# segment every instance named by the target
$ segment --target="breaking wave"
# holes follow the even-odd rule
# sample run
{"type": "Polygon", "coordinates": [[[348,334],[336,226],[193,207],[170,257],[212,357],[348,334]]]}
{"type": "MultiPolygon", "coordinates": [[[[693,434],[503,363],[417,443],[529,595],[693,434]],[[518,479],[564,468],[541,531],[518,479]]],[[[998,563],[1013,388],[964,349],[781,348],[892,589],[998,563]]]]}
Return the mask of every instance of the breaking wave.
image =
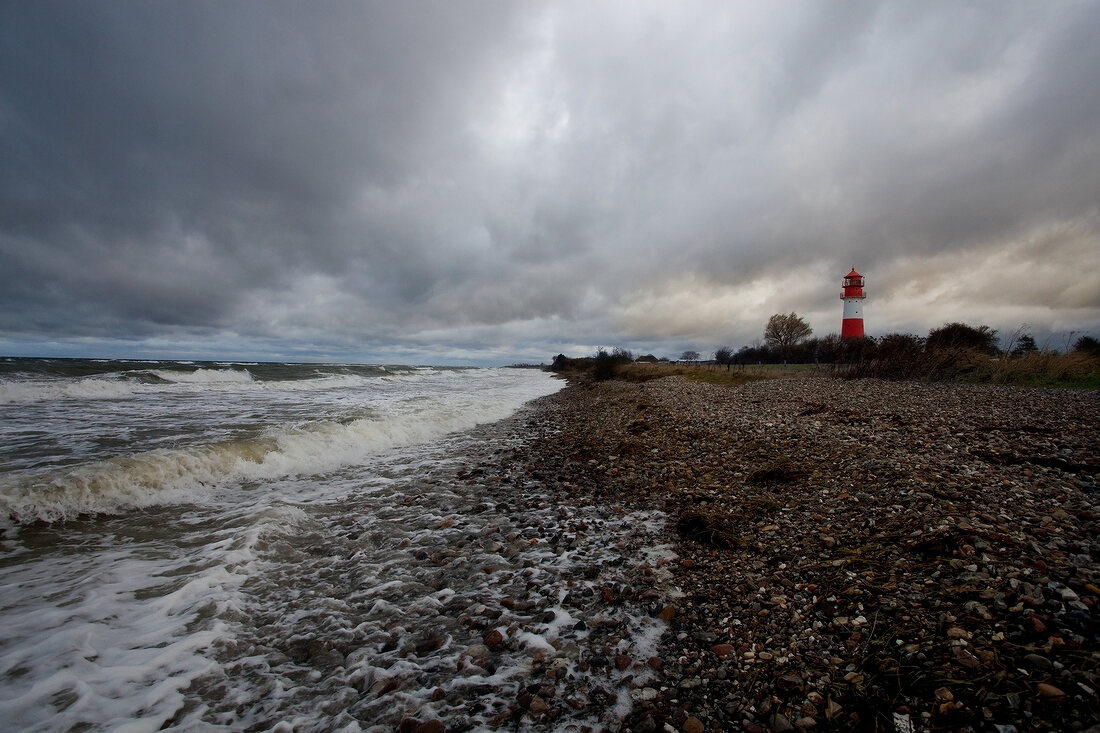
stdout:
{"type": "MultiPolygon", "coordinates": [[[[221,390],[226,391],[244,390],[249,391],[279,390],[284,391],[309,391],[362,386],[379,377],[366,377],[353,374],[325,374],[313,378],[275,381],[258,381],[248,371],[239,369],[212,370],[202,369],[190,372],[158,369],[136,372],[137,371],[65,381],[32,379],[22,380],[0,380],[0,405],[71,399],[120,399],[161,393],[221,390]]],[[[408,378],[422,375],[393,375],[383,379],[408,378]]]]}
{"type": "Polygon", "coordinates": [[[413,413],[316,422],[257,438],[236,439],[179,449],[156,449],[47,471],[0,478],[0,513],[19,523],[65,520],[88,514],[116,514],[144,507],[188,502],[203,503],[214,489],[234,488],[250,481],[263,481],[329,472],[391,450],[427,442],[450,433],[507,417],[518,405],[508,402],[479,404],[432,405],[413,413]]]}

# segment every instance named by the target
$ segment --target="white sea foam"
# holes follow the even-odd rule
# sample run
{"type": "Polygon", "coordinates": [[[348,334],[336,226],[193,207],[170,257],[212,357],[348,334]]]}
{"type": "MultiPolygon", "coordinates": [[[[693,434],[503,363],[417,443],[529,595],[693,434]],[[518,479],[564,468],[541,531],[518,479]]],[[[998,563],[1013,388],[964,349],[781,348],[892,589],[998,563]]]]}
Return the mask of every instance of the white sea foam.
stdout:
{"type": "MultiPolygon", "coordinates": [[[[386,411],[365,418],[321,420],[272,428],[264,436],[234,439],[179,448],[158,448],[69,466],[0,476],[0,512],[19,522],[63,520],[86,514],[111,514],[155,505],[207,501],[213,488],[224,490],[246,482],[268,481],[335,470],[389,451],[438,439],[443,435],[507,417],[528,398],[558,387],[549,380],[525,389],[465,394],[438,391],[413,396],[400,392],[386,399],[386,411]]],[[[337,376],[330,379],[353,381],[362,378],[337,376]]]]}
{"type": "MultiPolygon", "coordinates": [[[[643,556],[640,544],[663,523],[659,514],[604,515],[601,507],[575,508],[545,495],[519,466],[509,483],[453,479],[483,452],[472,443],[490,434],[505,448],[512,437],[464,429],[508,415],[527,400],[560,388],[560,383],[536,372],[436,370],[382,380],[354,374],[331,374],[298,382],[340,381],[329,389],[295,390],[292,382],[134,384],[164,391],[113,404],[89,399],[13,406],[0,410],[0,433],[32,444],[35,431],[59,437],[25,450],[24,469],[0,477],[0,511],[26,521],[99,514],[79,521],[19,525],[0,539],[7,560],[0,573],[0,720],[18,729],[158,730],[261,729],[392,730],[406,716],[467,719],[471,728],[488,727],[532,680],[533,658],[564,664],[572,686],[614,685],[645,670],[582,669],[573,650],[591,636],[643,661],[663,629],[628,600],[601,606],[600,585],[627,583],[620,544],[656,564],[664,549],[643,556]],[[483,667],[470,658],[469,650],[494,626],[507,642],[483,667]],[[624,624],[612,635],[593,620],[612,613],[624,624]],[[54,463],[40,456],[56,443],[54,463]],[[580,571],[602,567],[599,580],[580,571]]],[[[584,714],[567,713],[561,724],[582,722],[584,714]]],[[[593,725],[611,721],[603,711],[593,725]]]]}
{"type": "MultiPolygon", "coordinates": [[[[0,570],[0,585],[21,588],[21,593],[0,596],[5,623],[0,630],[0,718],[13,730],[65,730],[89,725],[95,730],[155,731],[180,714],[186,690],[202,677],[220,673],[211,653],[215,645],[233,638],[227,620],[241,614],[240,587],[255,571],[258,549],[275,537],[303,532],[311,523],[299,508],[278,505],[260,513],[241,528],[214,532],[199,531],[180,545],[147,546],[136,552],[124,544],[114,549],[92,548],[0,570]]],[[[205,709],[198,705],[174,728],[207,727],[197,721],[205,709]]]]}
{"type": "Polygon", "coordinates": [[[194,370],[183,370],[161,369],[152,370],[151,373],[161,379],[170,382],[189,384],[215,384],[232,383],[236,384],[254,382],[253,376],[247,370],[239,369],[209,369],[202,368],[194,370]]]}
{"type": "Polygon", "coordinates": [[[0,405],[63,400],[102,399],[123,399],[146,396],[208,392],[228,393],[239,392],[247,393],[306,392],[367,387],[377,381],[397,382],[442,375],[447,372],[403,371],[388,371],[385,376],[371,377],[354,374],[321,374],[308,379],[256,380],[250,372],[240,369],[201,369],[191,372],[180,370],[156,369],[58,380],[28,378],[0,379],[0,405]],[[149,381],[141,381],[144,376],[150,377],[149,381]]]}
{"type": "Polygon", "coordinates": [[[0,380],[0,404],[22,403],[66,399],[108,399],[128,397],[145,385],[121,381],[115,378],[86,378],[77,380],[56,381],[36,379],[0,380]]]}

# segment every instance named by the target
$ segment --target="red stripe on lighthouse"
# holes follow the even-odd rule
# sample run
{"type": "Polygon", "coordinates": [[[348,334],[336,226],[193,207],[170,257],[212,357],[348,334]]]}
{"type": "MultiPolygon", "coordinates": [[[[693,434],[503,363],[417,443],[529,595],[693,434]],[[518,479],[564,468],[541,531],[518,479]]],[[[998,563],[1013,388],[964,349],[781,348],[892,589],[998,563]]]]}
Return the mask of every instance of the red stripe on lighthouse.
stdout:
{"type": "Polygon", "coordinates": [[[864,278],[854,268],[843,278],[843,290],[840,296],[843,302],[843,314],[841,338],[865,338],[861,302],[866,296],[864,289],[864,278]]]}

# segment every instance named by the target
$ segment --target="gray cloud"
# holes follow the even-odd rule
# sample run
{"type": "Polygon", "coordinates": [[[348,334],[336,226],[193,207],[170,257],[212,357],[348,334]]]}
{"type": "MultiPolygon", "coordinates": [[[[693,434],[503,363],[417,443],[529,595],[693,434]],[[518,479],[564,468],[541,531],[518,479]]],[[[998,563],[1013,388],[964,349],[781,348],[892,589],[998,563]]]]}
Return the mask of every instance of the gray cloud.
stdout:
{"type": "Polygon", "coordinates": [[[1100,91],[1091,79],[1100,64],[1100,6],[1094,3],[790,3],[775,7],[752,3],[226,3],[54,2],[0,3],[0,346],[24,352],[57,341],[71,350],[200,348],[233,354],[477,360],[535,358],[543,352],[621,343],[660,353],[752,341],[772,311],[806,311],[819,334],[837,329],[839,277],[855,262],[867,274],[874,293],[865,306],[869,330],[928,329],[946,319],[1081,330],[1100,329],[1094,274],[1100,268],[1100,91]],[[966,286],[936,284],[939,268],[966,267],[966,286]],[[1043,292],[1025,273],[1042,273],[1043,292]]]}

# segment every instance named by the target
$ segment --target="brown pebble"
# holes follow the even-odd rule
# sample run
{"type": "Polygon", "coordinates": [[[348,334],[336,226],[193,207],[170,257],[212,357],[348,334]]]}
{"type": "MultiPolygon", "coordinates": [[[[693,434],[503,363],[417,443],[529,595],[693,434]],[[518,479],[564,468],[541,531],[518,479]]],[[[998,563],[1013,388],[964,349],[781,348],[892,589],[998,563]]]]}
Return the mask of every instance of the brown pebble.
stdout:
{"type": "Polygon", "coordinates": [[[445,727],[441,721],[437,720],[432,720],[419,725],[416,730],[416,733],[445,733],[445,727]]]}
{"type": "Polygon", "coordinates": [[[1065,697],[1065,692],[1059,688],[1048,683],[1040,682],[1037,686],[1037,690],[1041,696],[1048,699],[1055,700],[1065,697]]]}
{"type": "Polygon", "coordinates": [[[665,606],[656,616],[658,619],[666,623],[670,623],[675,616],[676,611],[675,606],[670,604],[665,606]]]}
{"type": "Polygon", "coordinates": [[[483,637],[483,644],[490,649],[493,650],[497,649],[503,645],[504,641],[503,635],[498,629],[493,629],[483,637]]]}
{"type": "Polygon", "coordinates": [[[549,708],[547,703],[541,696],[534,696],[530,702],[529,711],[533,714],[537,715],[546,712],[549,708]]]}
{"type": "Polygon", "coordinates": [[[684,723],[682,729],[686,733],[703,733],[705,726],[697,717],[689,717],[684,723]]]}
{"type": "Polygon", "coordinates": [[[732,655],[735,649],[731,644],[716,644],[711,647],[711,651],[720,658],[726,658],[732,655]]]}

